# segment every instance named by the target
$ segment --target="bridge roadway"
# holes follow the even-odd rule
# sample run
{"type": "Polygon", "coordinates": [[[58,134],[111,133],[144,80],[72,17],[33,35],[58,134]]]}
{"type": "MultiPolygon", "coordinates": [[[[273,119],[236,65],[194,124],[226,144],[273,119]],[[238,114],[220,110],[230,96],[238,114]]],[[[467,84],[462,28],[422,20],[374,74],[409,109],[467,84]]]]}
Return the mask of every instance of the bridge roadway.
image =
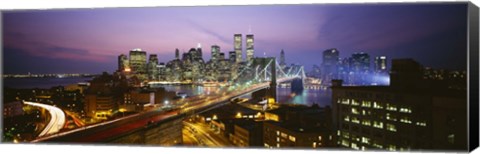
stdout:
{"type": "MultiPolygon", "coordinates": [[[[150,110],[109,121],[84,127],[39,138],[31,142],[46,142],[69,143],[104,143],[123,135],[138,131],[143,129],[150,123],[155,123],[170,119],[181,118],[189,114],[196,114],[222,105],[230,101],[230,99],[268,87],[270,83],[268,81],[263,83],[256,84],[243,89],[226,93],[215,94],[206,96],[198,96],[171,103],[181,105],[178,109],[170,110],[164,110],[160,108],[155,108],[150,110]]],[[[284,82],[292,80],[297,77],[285,77],[277,79],[277,82],[284,82]]]]}

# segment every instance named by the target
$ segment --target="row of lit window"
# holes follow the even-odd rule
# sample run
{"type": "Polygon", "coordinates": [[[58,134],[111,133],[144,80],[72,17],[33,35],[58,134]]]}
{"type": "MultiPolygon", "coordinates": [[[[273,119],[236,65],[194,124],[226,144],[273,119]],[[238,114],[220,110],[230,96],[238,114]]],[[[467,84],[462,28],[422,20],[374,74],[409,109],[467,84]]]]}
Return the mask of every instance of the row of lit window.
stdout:
{"type": "MultiPolygon", "coordinates": [[[[375,121],[373,121],[373,127],[382,129],[383,127],[383,122],[375,121]]],[[[362,120],[362,125],[368,126],[372,126],[370,120],[364,119],[366,120],[362,120]]],[[[351,121],[352,123],[356,123],[359,124],[360,122],[360,120],[356,117],[352,117],[351,121]]],[[[350,122],[350,118],[349,116],[345,116],[343,121],[350,122]]]]}
{"type": "MultiPolygon", "coordinates": [[[[336,102],[347,105],[358,106],[360,105],[359,101],[357,101],[354,99],[340,99],[336,102]]],[[[386,110],[393,111],[397,111],[397,109],[396,105],[391,104],[387,103],[386,104],[386,110]]],[[[371,108],[371,102],[369,101],[361,101],[361,107],[371,108]]],[[[404,113],[412,113],[412,110],[409,108],[407,107],[403,108],[403,107],[398,110],[398,111],[404,113]]],[[[383,109],[383,106],[380,104],[382,103],[374,102],[373,103],[373,108],[376,109],[383,109]]]]}
{"type": "Polygon", "coordinates": [[[290,141],[295,142],[296,140],[296,138],[295,137],[279,131],[276,131],[277,137],[277,142],[279,142],[279,140],[278,136],[282,136],[280,137],[287,139],[287,137],[290,141]]]}
{"type": "MultiPolygon", "coordinates": [[[[360,148],[358,147],[357,143],[360,143],[368,145],[370,145],[376,148],[383,149],[383,145],[381,145],[373,141],[369,138],[365,137],[361,137],[361,141],[360,142],[360,137],[356,137],[352,136],[351,141],[352,139],[352,142],[350,142],[348,132],[343,132],[343,139],[339,140],[338,144],[340,144],[345,147],[352,148],[358,150],[360,150],[360,148]],[[358,141],[357,142],[356,144],[354,141],[358,141]]],[[[386,150],[392,151],[396,151],[397,149],[396,145],[389,144],[386,148],[386,150]]],[[[397,148],[401,151],[408,150],[409,148],[406,149],[401,147],[399,148],[397,148]]],[[[366,150],[365,149],[364,145],[363,147],[362,145],[361,150],[366,150]]],[[[337,131],[337,135],[340,136],[340,131],[337,131]]]]}

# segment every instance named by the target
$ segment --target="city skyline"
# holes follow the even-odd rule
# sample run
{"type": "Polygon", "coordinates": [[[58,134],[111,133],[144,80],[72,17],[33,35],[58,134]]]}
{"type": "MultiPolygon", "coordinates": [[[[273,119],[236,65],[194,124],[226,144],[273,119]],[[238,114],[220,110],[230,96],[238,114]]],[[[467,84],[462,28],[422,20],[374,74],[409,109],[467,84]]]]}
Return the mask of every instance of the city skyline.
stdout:
{"type": "MultiPolygon", "coordinates": [[[[296,63],[306,66],[308,71],[312,65],[321,65],[322,51],[331,48],[338,48],[341,57],[347,57],[356,52],[367,52],[373,57],[382,55],[393,58],[414,58],[426,66],[451,69],[464,69],[467,63],[462,61],[466,56],[466,20],[463,16],[466,12],[466,4],[417,4],[405,5],[377,4],[375,5],[302,5],[280,6],[267,5],[253,6],[164,7],[152,8],[117,8],[85,10],[12,11],[4,13],[4,73],[96,73],[115,70],[117,56],[135,48],[142,48],[150,54],[157,54],[160,63],[174,59],[176,47],[183,53],[201,42],[204,53],[203,59],[210,60],[210,45],[219,45],[222,52],[227,53],[234,50],[233,34],[242,34],[244,43],[246,34],[255,34],[255,57],[263,57],[264,53],[268,56],[279,57],[282,49],[286,52],[286,63],[296,63]],[[449,61],[454,63],[443,63],[449,61]]],[[[246,56],[246,46],[242,42],[243,60],[246,56]]]]}

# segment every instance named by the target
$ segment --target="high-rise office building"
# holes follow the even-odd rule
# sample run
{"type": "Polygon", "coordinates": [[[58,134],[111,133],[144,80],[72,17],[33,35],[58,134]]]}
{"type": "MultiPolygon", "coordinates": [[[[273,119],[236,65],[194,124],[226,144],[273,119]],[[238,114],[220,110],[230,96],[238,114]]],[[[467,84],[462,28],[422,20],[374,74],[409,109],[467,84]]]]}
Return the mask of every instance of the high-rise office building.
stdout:
{"type": "Polygon", "coordinates": [[[158,79],[158,75],[159,71],[157,67],[158,63],[158,58],[156,54],[151,54],[149,58],[148,66],[147,71],[148,69],[148,76],[150,80],[156,80],[158,79]]]}
{"type": "Polygon", "coordinates": [[[248,34],[250,35],[246,35],[246,58],[247,62],[251,63],[253,59],[254,55],[254,35],[252,34],[248,34]]]}
{"type": "Polygon", "coordinates": [[[283,68],[281,69],[285,68],[286,64],[285,59],[285,54],[283,49],[282,48],[280,55],[280,62],[279,65],[283,68]]]}
{"type": "Polygon", "coordinates": [[[212,45],[211,48],[211,61],[215,62],[218,61],[220,54],[219,56],[220,52],[220,47],[217,45],[212,45]]]}
{"type": "Polygon", "coordinates": [[[332,48],[332,49],[325,50],[323,53],[323,59],[322,66],[321,74],[322,72],[322,77],[324,80],[325,81],[330,81],[338,77],[338,66],[339,56],[339,52],[336,48],[332,48]]]}
{"type": "Polygon", "coordinates": [[[356,53],[352,54],[351,65],[351,71],[353,71],[356,73],[368,73],[366,72],[370,71],[370,58],[369,54],[364,52],[359,52],[361,53],[356,53]]]}
{"type": "Polygon", "coordinates": [[[386,73],[387,71],[387,60],[386,56],[379,56],[375,57],[375,59],[374,64],[375,62],[374,69],[375,73],[386,73]]]}
{"type": "Polygon", "coordinates": [[[175,53],[175,59],[180,59],[180,55],[179,50],[180,49],[176,48],[175,53]]]}
{"type": "Polygon", "coordinates": [[[236,58],[235,62],[238,63],[242,61],[242,34],[234,34],[234,49],[236,58]]]}
{"type": "Polygon", "coordinates": [[[122,71],[121,72],[127,71],[128,72],[130,68],[129,69],[129,64],[128,57],[126,55],[122,54],[119,56],[118,57],[118,71],[122,71]]]}
{"type": "Polygon", "coordinates": [[[225,53],[221,52],[220,51],[218,60],[220,61],[225,59],[225,53]]]}
{"type": "Polygon", "coordinates": [[[391,79],[392,84],[388,86],[343,86],[341,81],[335,81],[332,87],[332,102],[334,117],[334,125],[337,129],[338,145],[349,148],[360,150],[364,150],[379,149],[393,151],[422,150],[467,150],[467,137],[466,105],[467,101],[466,96],[466,90],[462,90],[445,88],[439,88],[439,82],[433,82],[422,77],[422,72],[421,65],[410,59],[392,60],[391,79]]]}
{"type": "Polygon", "coordinates": [[[130,62],[129,60],[131,71],[139,75],[146,74],[147,69],[146,64],[146,51],[142,51],[142,49],[138,48],[130,51],[130,62]]]}
{"type": "Polygon", "coordinates": [[[233,62],[231,63],[236,62],[237,59],[236,56],[237,58],[236,53],[235,51],[230,51],[229,54],[229,58],[230,62],[233,62]]]}

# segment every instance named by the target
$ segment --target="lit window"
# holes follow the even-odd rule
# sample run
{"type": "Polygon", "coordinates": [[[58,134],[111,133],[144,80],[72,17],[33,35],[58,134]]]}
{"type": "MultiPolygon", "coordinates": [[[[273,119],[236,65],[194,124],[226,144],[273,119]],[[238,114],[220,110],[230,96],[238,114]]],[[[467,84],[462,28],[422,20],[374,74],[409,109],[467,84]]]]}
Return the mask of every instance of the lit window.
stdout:
{"type": "Polygon", "coordinates": [[[447,137],[448,142],[452,144],[454,144],[455,138],[455,134],[449,134],[447,137]]]}
{"type": "Polygon", "coordinates": [[[383,109],[383,105],[382,107],[381,103],[375,102],[373,102],[373,108],[378,109],[383,109]]]}
{"type": "Polygon", "coordinates": [[[355,108],[351,108],[352,115],[353,114],[359,114],[359,111],[355,108]]]}
{"type": "Polygon", "coordinates": [[[411,113],[412,112],[410,108],[404,107],[406,108],[401,108],[400,107],[399,112],[407,113],[411,113]]]}
{"type": "Polygon", "coordinates": [[[362,119],[362,124],[367,126],[371,126],[371,124],[370,120],[365,120],[367,119],[363,120],[362,119]]]}
{"type": "Polygon", "coordinates": [[[278,131],[276,131],[277,136],[281,135],[280,134],[280,132],[278,131]]]}
{"type": "Polygon", "coordinates": [[[391,113],[386,113],[386,119],[389,120],[393,121],[397,121],[396,117],[390,114],[391,113]]]}
{"type": "Polygon", "coordinates": [[[287,138],[288,136],[288,134],[282,132],[281,135],[282,138],[287,138]]]}
{"type": "Polygon", "coordinates": [[[350,99],[342,99],[342,102],[340,103],[347,105],[349,105],[350,99]]]}
{"type": "Polygon", "coordinates": [[[352,106],[356,106],[360,105],[359,102],[353,99],[351,100],[351,104],[352,106]]]}
{"type": "Polygon", "coordinates": [[[411,124],[412,123],[410,119],[408,117],[404,117],[400,119],[400,122],[407,123],[407,124],[411,124]]]}
{"type": "Polygon", "coordinates": [[[295,140],[297,139],[293,136],[289,136],[289,140],[293,142],[297,141],[295,140]]]}
{"type": "Polygon", "coordinates": [[[322,137],[320,136],[318,136],[320,142],[322,139],[322,137]]]}
{"type": "Polygon", "coordinates": [[[379,144],[375,143],[373,143],[372,146],[380,149],[383,149],[383,146],[379,144]]]}
{"type": "Polygon", "coordinates": [[[395,125],[391,124],[386,124],[386,126],[387,130],[395,132],[397,131],[395,125]]]}
{"type": "Polygon", "coordinates": [[[362,143],[369,144],[370,144],[370,139],[365,137],[362,137],[362,143]]]}
{"type": "Polygon", "coordinates": [[[344,132],[343,134],[343,138],[349,139],[348,138],[350,137],[348,132],[344,132]]]}
{"type": "Polygon", "coordinates": [[[344,122],[345,121],[349,122],[350,121],[350,117],[349,116],[345,116],[344,118],[344,122]]]}
{"type": "Polygon", "coordinates": [[[358,150],[359,150],[359,148],[356,143],[351,143],[351,148],[358,150]]]}
{"type": "Polygon", "coordinates": [[[365,107],[370,108],[371,106],[371,102],[369,101],[362,101],[362,107],[365,107]]]}
{"type": "Polygon", "coordinates": [[[426,126],[426,122],[416,122],[416,125],[419,126],[424,126],[425,127],[426,126]]]}
{"type": "Polygon", "coordinates": [[[387,149],[388,150],[392,151],[396,151],[396,146],[394,145],[389,145],[387,149]]]}
{"type": "Polygon", "coordinates": [[[383,122],[375,121],[373,123],[373,127],[383,129],[383,122]]]}
{"type": "Polygon", "coordinates": [[[312,145],[313,148],[316,148],[316,142],[313,142],[312,145]]]}
{"type": "Polygon", "coordinates": [[[351,122],[359,124],[360,122],[358,118],[356,117],[352,117],[351,122]]]}
{"type": "Polygon", "coordinates": [[[397,107],[395,105],[387,103],[386,106],[386,110],[393,111],[397,111],[397,107]]]}
{"type": "Polygon", "coordinates": [[[341,144],[343,145],[341,146],[348,147],[350,146],[350,144],[348,140],[342,139],[341,144]]]}

